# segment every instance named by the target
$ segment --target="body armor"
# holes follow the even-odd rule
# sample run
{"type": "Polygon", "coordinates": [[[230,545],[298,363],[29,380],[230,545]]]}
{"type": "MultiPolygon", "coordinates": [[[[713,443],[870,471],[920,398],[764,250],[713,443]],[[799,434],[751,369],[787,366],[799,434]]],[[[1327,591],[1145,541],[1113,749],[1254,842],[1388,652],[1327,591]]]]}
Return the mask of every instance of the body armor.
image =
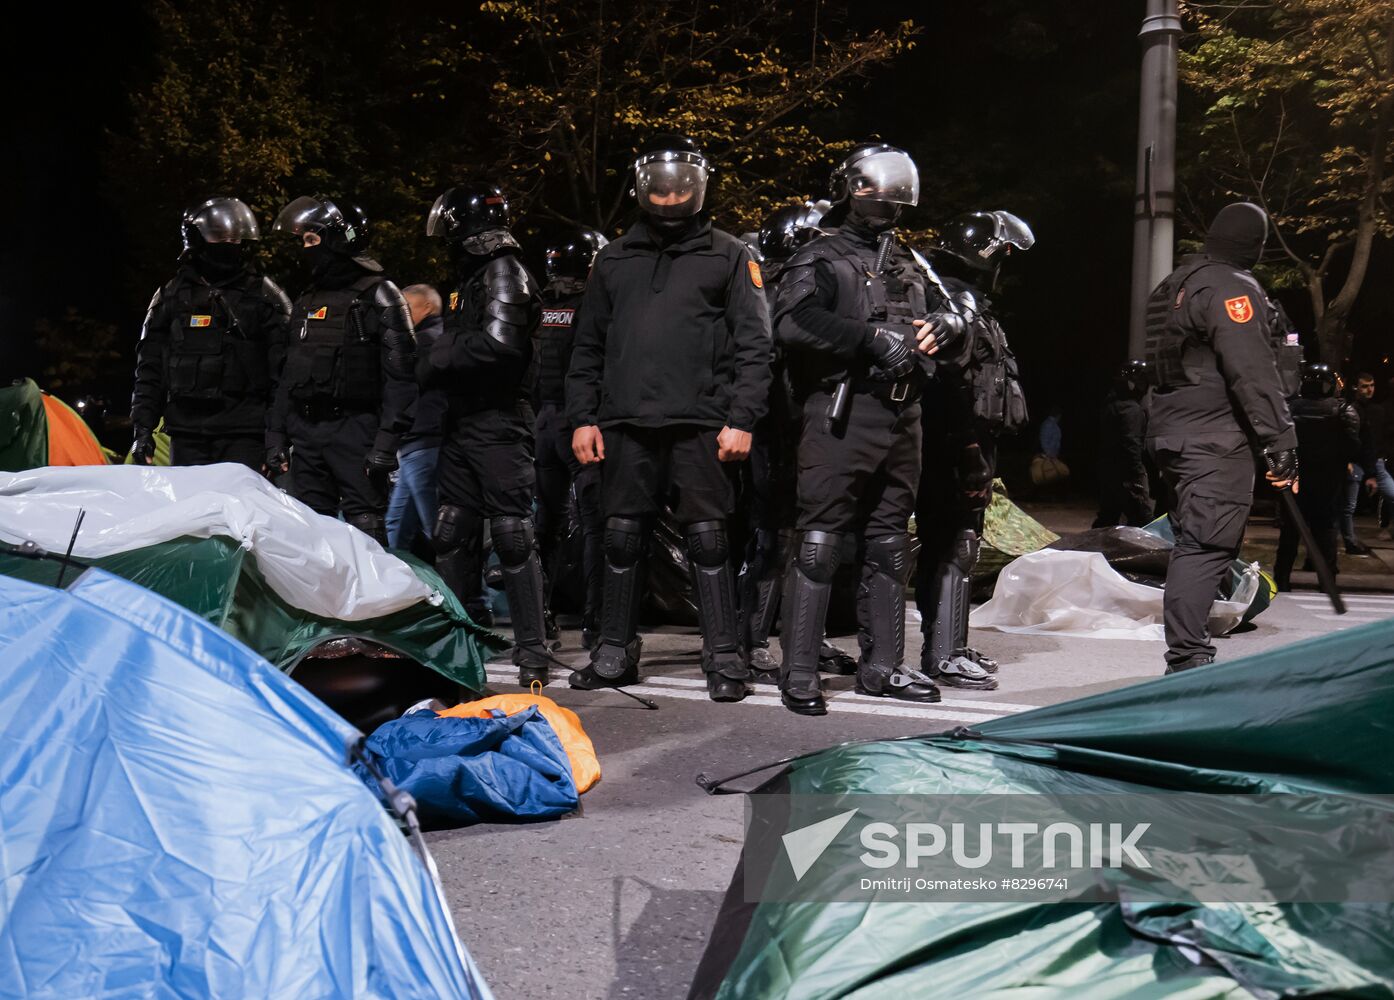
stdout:
{"type": "Polygon", "coordinates": [[[958,307],[972,319],[969,355],[967,362],[966,381],[972,397],[972,411],[975,418],[994,433],[1014,433],[1027,425],[1029,417],[1016,359],[1009,346],[1003,329],[991,312],[990,303],[967,285],[954,293],[958,307]]]}
{"type": "Polygon", "coordinates": [[[373,308],[373,294],[386,279],[381,274],[366,274],[344,289],[309,291],[298,298],[293,316],[283,377],[291,399],[300,402],[329,399],[347,403],[374,404],[381,396],[380,345],[369,317],[373,308]]]}
{"type": "Polygon", "coordinates": [[[161,293],[178,304],[171,314],[165,360],[167,393],[171,400],[213,400],[228,397],[265,397],[270,387],[267,342],[258,322],[257,311],[260,300],[284,297],[260,275],[249,275],[231,286],[217,287],[201,281],[176,278],[161,293]]]}
{"type": "Polygon", "coordinates": [[[584,292],[559,293],[555,287],[550,287],[543,300],[540,324],[538,330],[538,400],[544,402],[565,403],[564,385],[572,348],[576,316],[584,292]]]}

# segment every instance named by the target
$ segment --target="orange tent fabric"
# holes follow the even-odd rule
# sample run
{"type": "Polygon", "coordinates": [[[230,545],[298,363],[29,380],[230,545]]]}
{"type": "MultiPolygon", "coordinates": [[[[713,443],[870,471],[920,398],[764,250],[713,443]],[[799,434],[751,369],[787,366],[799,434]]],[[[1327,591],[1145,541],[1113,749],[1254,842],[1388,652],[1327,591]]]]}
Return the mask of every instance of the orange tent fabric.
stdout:
{"type": "Polygon", "coordinates": [[[501,710],[509,716],[536,706],[557,734],[572,766],[574,780],[578,793],[584,793],[600,779],[601,771],[593,745],[575,713],[540,695],[519,693],[498,695],[456,706],[438,713],[443,716],[465,718],[488,718],[493,710],[501,710]]]}
{"type": "Polygon", "coordinates": [[[44,393],[42,397],[48,425],[48,464],[54,466],[102,465],[108,463],[100,444],[85,423],[77,413],[56,397],[44,393]]]}

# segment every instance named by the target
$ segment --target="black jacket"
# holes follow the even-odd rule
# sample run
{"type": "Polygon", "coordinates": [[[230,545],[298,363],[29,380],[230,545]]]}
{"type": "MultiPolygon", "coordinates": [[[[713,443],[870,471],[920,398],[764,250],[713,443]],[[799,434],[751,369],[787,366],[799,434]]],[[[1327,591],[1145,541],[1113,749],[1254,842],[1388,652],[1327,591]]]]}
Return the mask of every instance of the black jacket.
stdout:
{"type": "Polygon", "coordinates": [[[1361,449],[1360,419],[1353,407],[1344,400],[1334,398],[1316,399],[1297,397],[1290,403],[1301,461],[1301,491],[1333,493],[1343,488],[1346,481],[1348,463],[1358,461],[1361,449]]]}
{"type": "Polygon", "coordinates": [[[1113,482],[1132,480],[1145,472],[1144,460],[1146,417],[1141,401],[1129,395],[1121,395],[1116,391],[1110,391],[1101,412],[1101,418],[1098,460],[1101,478],[1113,482]]]}
{"type": "Polygon", "coordinates": [[[1265,292],[1251,273],[1216,260],[1203,260],[1199,256],[1184,258],[1178,271],[1190,269],[1193,273],[1167,295],[1168,329],[1177,331],[1181,363],[1192,383],[1153,390],[1148,401],[1148,439],[1158,449],[1179,450],[1185,443],[1203,440],[1239,446],[1251,435],[1269,451],[1296,447],[1296,439],[1268,328],[1271,319],[1265,292]]]}
{"type": "Polygon", "coordinates": [[[538,375],[534,406],[546,403],[564,406],[566,377],[569,369],[574,345],[574,334],[584,291],[584,283],[571,278],[561,278],[549,283],[542,293],[541,323],[538,332],[538,375]]]}
{"type": "MultiPolygon", "coordinates": [[[[442,444],[447,406],[447,396],[442,389],[425,389],[420,391],[414,405],[411,428],[402,436],[399,451],[404,454],[427,448],[438,447],[442,444]]],[[[441,315],[437,314],[426,317],[415,329],[418,356],[427,356],[444,329],[441,315]]]]}
{"type": "Polygon", "coordinates": [[[192,265],[181,265],[174,278],[154,294],[145,318],[138,347],[131,417],[134,426],[154,429],[163,416],[167,432],[177,435],[262,435],[266,430],[268,408],[274,393],[274,375],[279,369],[291,304],[283,291],[271,279],[247,271],[213,285],[206,281],[192,265]]]}
{"type": "Polygon", "coordinates": [[[759,270],[742,241],[700,220],[678,239],[665,247],[642,218],[623,236],[601,250],[594,263],[581,308],[566,385],[567,413],[572,426],[623,424],[648,427],[686,425],[751,431],[765,411],[770,381],[771,330],[759,270]]]}

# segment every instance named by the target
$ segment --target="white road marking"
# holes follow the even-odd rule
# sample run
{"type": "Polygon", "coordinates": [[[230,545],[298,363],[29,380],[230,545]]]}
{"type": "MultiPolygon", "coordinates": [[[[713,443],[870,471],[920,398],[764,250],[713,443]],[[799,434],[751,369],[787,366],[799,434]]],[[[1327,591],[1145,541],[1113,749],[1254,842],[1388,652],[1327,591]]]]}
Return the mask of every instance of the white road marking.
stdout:
{"type": "MultiPolygon", "coordinates": [[[[890,702],[849,693],[833,694],[828,697],[829,713],[834,714],[850,714],[929,718],[971,723],[987,721],[1012,713],[1008,711],[988,711],[956,703],[916,704],[890,702]]],[[[624,688],[631,693],[683,700],[708,701],[704,682],[698,682],[701,691],[682,686],[646,682],[624,688]]],[[[758,687],[756,693],[735,704],[783,708],[783,704],[777,695],[764,695],[758,687]]],[[[516,685],[516,673],[494,671],[487,674],[489,681],[507,685],[516,685]]]]}
{"type": "MultiPolygon", "coordinates": [[[[1383,607],[1394,607],[1394,595],[1375,595],[1341,594],[1342,598],[1348,603],[1355,604],[1366,604],[1383,607]]],[[[1323,605],[1330,604],[1325,594],[1307,594],[1287,594],[1291,599],[1301,604],[1314,604],[1323,605]]]]}

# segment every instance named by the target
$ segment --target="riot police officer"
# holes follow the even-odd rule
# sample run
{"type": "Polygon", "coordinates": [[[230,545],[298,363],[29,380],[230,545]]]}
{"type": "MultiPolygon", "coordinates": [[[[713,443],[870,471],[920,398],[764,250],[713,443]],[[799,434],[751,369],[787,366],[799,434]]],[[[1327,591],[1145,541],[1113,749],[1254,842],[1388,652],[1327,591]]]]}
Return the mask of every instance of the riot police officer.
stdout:
{"type": "Polygon", "coordinates": [[[422,388],[443,388],[449,397],[445,438],[438,465],[439,510],[432,536],[438,570],[468,609],[482,601],[482,528],[486,518],[503,575],[515,637],[513,656],[521,685],[548,684],[551,657],[546,648],[545,593],[532,516],[534,484],[534,416],[529,400],[538,369],[533,340],[541,317],[537,284],[520,259],[520,249],[509,229],[509,205],[502,191],[492,183],[472,182],[450,188],[440,195],[428,214],[427,234],[445,239],[455,282],[446,309],[444,332],[418,366],[422,388]]]}
{"type": "Polygon", "coordinates": [[[666,502],[684,529],[703,639],[702,664],[713,701],[737,701],[745,697],[750,674],[740,639],[726,521],[735,507],[732,463],[748,458],[752,432],[765,409],[769,382],[770,333],[759,268],[740,239],[714,228],[703,210],[710,164],[689,138],[661,134],[653,139],[635,159],[634,192],[642,215],[631,228],[597,255],[582,306],[566,388],[575,455],[582,464],[602,463],[606,564],[600,637],[587,667],[572,674],[569,682],[580,689],[636,683],[640,646],[636,630],[643,551],[652,518],[666,502]]]}
{"type": "Polygon", "coordinates": [[[937,701],[940,694],[930,678],[904,665],[905,588],[910,560],[909,518],[913,512],[921,465],[920,396],[926,370],[918,355],[945,348],[964,333],[964,320],[953,313],[929,313],[925,275],[893,233],[902,207],[918,203],[919,174],[908,153],[883,143],[859,145],[832,173],[832,209],[822,224],[839,224],[835,232],[809,242],[790,259],[781,278],[775,318],[776,338],[784,349],[801,427],[798,455],[798,536],[783,600],[781,695],[785,706],[798,714],[819,715],[827,713],[816,670],[827,608],[845,537],[854,533],[865,552],[858,601],[860,658],[856,685],[860,693],[920,702],[937,701]]]}
{"type": "MultiPolygon", "coordinates": [[[[769,648],[770,635],[778,617],[796,517],[797,422],[791,408],[782,357],[776,347],[773,360],[769,404],[754,432],[749,471],[750,536],[740,590],[744,631],[751,668],[759,679],[777,680],[779,662],[769,648]]],[[[764,220],[758,232],[748,241],[761,267],[767,304],[773,312],[784,263],[804,244],[819,235],[818,223],[831,206],[827,201],[809,202],[776,210],[764,220]]],[[[847,674],[855,672],[857,662],[825,639],[820,649],[820,671],[847,674]]]]}
{"type": "Polygon", "coordinates": [[[1147,305],[1146,357],[1155,381],[1148,400],[1148,446],[1158,468],[1178,497],[1173,515],[1177,540],[1169,561],[1164,600],[1167,673],[1213,663],[1215,649],[1208,639],[1208,615],[1222,578],[1238,554],[1253,497],[1254,467],[1251,444],[1261,448],[1269,468],[1267,479],[1280,490],[1298,485],[1297,441],[1275,358],[1287,345],[1273,342],[1264,291],[1250,271],[1260,258],[1268,233],[1267,213],[1252,203],[1233,203],[1220,210],[1207,233],[1202,253],[1184,258],[1177,269],[1154,290],[1147,305]]]}
{"type": "Polygon", "coordinates": [[[542,291],[542,311],[538,337],[539,371],[535,395],[536,413],[537,529],[542,560],[554,585],[558,567],[556,552],[567,525],[569,496],[574,492],[582,537],[583,611],[581,630],[583,648],[592,649],[596,641],[601,604],[604,562],[603,541],[604,520],[600,499],[600,466],[581,466],[571,448],[572,429],[565,414],[565,381],[571,358],[576,319],[594,257],[608,242],[598,231],[575,228],[550,241],[545,250],[547,284],[542,291]]]}
{"type": "Polygon", "coordinates": [[[1126,525],[1140,527],[1151,521],[1153,505],[1145,461],[1146,420],[1142,402],[1150,381],[1146,361],[1134,358],[1120,369],[1107,396],[1101,413],[1098,461],[1099,469],[1100,510],[1093,524],[1094,528],[1117,526],[1120,516],[1126,525]]]}
{"type": "Polygon", "coordinates": [[[278,366],[290,312],[290,301],[275,282],[254,270],[248,253],[260,234],[253,212],[237,198],[214,197],[185,212],[181,222],[183,249],[175,277],[156,292],[149,306],[138,347],[132,410],[134,460],[148,465],[154,458],[154,431],[162,416],[170,439],[172,465],[196,465],[233,461],[261,471],[273,372],[278,366]]]}
{"type": "Polygon", "coordinates": [[[396,469],[399,436],[410,427],[412,404],[416,397],[414,336],[408,307],[396,285],[384,275],[382,265],[369,255],[369,224],[360,207],[323,196],[302,196],[284,206],[273,227],[298,237],[312,280],[294,302],[284,362],[267,440],[267,463],[273,472],[290,469],[292,495],[321,514],[342,514],[346,521],[386,545],[385,522],[390,472],[396,469]]]}
{"type": "Polygon", "coordinates": [[[921,670],[942,685],[977,690],[996,689],[997,662],[967,645],[973,568],[978,558],[985,512],[990,502],[999,436],[1024,428],[1029,419],[1013,355],[989,295],[996,287],[1002,263],[1015,252],[1030,249],[1036,240],[1029,226],[1014,214],[1002,210],[971,212],[943,226],[930,288],[931,305],[956,309],[968,323],[967,335],[952,351],[936,354],[937,378],[927,384],[922,402],[924,438],[923,463],[916,512],[916,527],[921,546],[916,575],[916,597],[924,639],[921,654],[921,670]]]}

